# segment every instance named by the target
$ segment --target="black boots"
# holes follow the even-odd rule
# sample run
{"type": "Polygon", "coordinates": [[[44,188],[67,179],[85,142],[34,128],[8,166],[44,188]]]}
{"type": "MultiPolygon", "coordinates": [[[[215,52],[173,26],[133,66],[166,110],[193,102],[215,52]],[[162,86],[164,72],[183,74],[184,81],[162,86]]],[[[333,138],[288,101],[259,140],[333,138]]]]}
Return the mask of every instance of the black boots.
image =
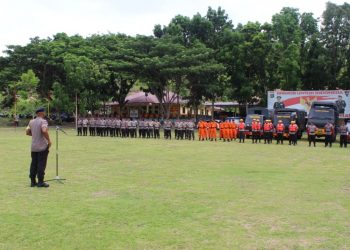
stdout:
{"type": "Polygon", "coordinates": [[[31,187],[36,187],[37,185],[36,178],[31,178],[30,176],[31,182],[30,188],[31,187]]]}
{"type": "Polygon", "coordinates": [[[49,186],[49,184],[44,182],[39,182],[37,185],[37,187],[41,187],[48,188],[49,186]]]}
{"type": "Polygon", "coordinates": [[[41,187],[48,188],[49,186],[49,184],[45,183],[43,180],[43,178],[39,178],[38,182],[37,187],[41,187]]]}

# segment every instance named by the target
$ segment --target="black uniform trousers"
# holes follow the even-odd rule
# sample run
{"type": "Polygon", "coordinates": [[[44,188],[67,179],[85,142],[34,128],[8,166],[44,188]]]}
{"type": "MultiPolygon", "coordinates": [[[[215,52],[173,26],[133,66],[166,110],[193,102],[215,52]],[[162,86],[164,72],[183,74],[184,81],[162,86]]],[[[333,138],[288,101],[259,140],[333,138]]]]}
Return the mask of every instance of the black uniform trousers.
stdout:
{"type": "Polygon", "coordinates": [[[289,136],[289,145],[292,145],[293,143],[294,147],[297,143],[297,134],[295,133],[290,133],[289,136]]]}
{"type": "Polygon", "coordinates": [[[124,137],[122,138],[126,137],[126,129],[125,128],[121,128],[121,137],[124,137]]]}
{"type": "Polygon", "coordinates": [[[343,147],[343,145],[346,149],[347,147],[348,140],[347,135],[340,135],[340,147],[343,147]]]}
{"type": "Polygon", "coordinates": [[[261,131],[254,131],[253,134],[253,139],[254,137],[253,142],[254,140],[256,144],[257,143],[259,139],[259,144],[261,139],[260,132],[261,131]]]}
{"type": "Polygon", "coordinates": [[[177,139],[179,140],[179,139],[183,140],[184,136],[184,130],[180,129],[179,128],[178,133],[177,139]]]}
{"type": "Polygon", "coordinates": [[[193,130],[188,130],[188,140],[192,140],[190,139],[194,140],[195,139],[194,134],[194,130],[192,129],[193,130]]]}
{"type": "Polygon", "coordinates": [[[329,144],[329,147],[332,147],[332,135],[326,135],[325,138],[325,146],[326,148],[329,144]]]}
{"type": "Polygon", "coordinates": [[[159,140],[160,136],[159,128],[155,128],[154,131],[154,138],[158,138],[159,140]]]}
{"type": "Polygon", "coordinates": [[[245,140],[245,131],[239,131],[239,143],[243,142],[244,144],[245,140]]]}
{"type": "Polygon", "coordinates": [[[277,132],[277,144],[281,144],[279,143],[283,144],[284,139],[283,134],[283,132],[277,132]]]}
{"type": "Polygon", "coordinates": [[[77,130],[78,136],[82,136],[82,127],[78,127],[77,130]]]}
{"type": "Polygon", "coordinates": [[[264,141],[265,145],[267,143],[265,142],[270,143],[269,138],[269,132],[265,131],[264,130],[263,136],[264,134],[264,141]]]}
{"type": "Polygon", "coordinates": [[[171,139],[171,130],[169,129],[164,129],[164,138],[167,139],[171,139]]]}
{"type": "Polygon", "coordinates": [[[268,133],[268,138],[270,143],[272,143],[273,137],[273,133],[274,132],[270,131],[268,133]]]}
{"type": "Polygon", "coordinates": [[[252,131],[252,143],[255,143],[256,139],[257,136],[256,131],[252,131]]]}
{"type": "Polygon", "coordinates": [[[47,160],[49,152],[48,147],[46,150],[39,152],[31,152],[31,159],[32,159],[30,167],[30,174],[29,176],[33,184],[35,181],[36,176],[38,177],[38,181],[39,183],[43,183],[44,179],[47,160]]]}
{"type": "Polygon", "coordinates": [[[113,127],[109,127],[109,133],[110,137],[115,137],[115,128],[113,127]]]}
{"type": "Polygon", "coordinates": [[[314,148],[316,145],[316,136],[314,134],[312,135],[309,134],[308,136],[309,148],[313,142],[314,148]]]}

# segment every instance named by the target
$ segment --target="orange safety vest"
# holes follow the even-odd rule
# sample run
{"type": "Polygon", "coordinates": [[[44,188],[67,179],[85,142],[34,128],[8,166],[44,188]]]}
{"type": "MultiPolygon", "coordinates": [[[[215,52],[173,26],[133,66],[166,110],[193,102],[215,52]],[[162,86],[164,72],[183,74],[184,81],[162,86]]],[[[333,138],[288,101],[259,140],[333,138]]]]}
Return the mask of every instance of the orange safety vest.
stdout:
{"type": "Polygon", "coordinates": [[[269,123],[265,123],[264,126],[264,131],[270,131],[271,127],[269,123]]]}
{"type": "Polygon", "coordinates": [[[240,122],[238,127],[240,131],[241,130],[244,130],[245,128],[245,123],[244,122],[240,122]]]}
{"type": "Polygon", "coordinates": [[[284,130],[284,124],[280,123],[282,124],[279,123],[277,126],[277,131],[279,132],[283,132],[284,130]]]}
{"type": "Polygon", "coordinates": [[[252,127],[251,125],[252,129],[252,130],[256,130],[256,122],[252,122],[252,127]]]}
{"type": "Polygon", "coordinates": [[[256,130],[260,130],[261,128],[261,124],[262,123],[258,122],[256,124],[256,130]]]}
{"type": "Polygon", "coordinates": [[[289,127],[289,131],[292,132],[296,132],[298,128],[297,125],[293,124],[292,123],[289,127]]]}

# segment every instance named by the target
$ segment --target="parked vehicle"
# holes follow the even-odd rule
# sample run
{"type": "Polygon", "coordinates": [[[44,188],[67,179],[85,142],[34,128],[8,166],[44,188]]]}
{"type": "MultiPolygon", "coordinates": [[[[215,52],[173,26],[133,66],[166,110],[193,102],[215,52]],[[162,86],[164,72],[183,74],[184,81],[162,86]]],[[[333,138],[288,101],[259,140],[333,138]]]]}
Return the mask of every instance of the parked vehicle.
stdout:
{"type": "Polygon", "coordinates": [[[318,129],[316,133],[317,138],[324,137],[325,137],[326,133],[324,128],[327,123],[328,122],[332,123],[335,127],[335,132],[333,137],[333,141],[337,140],[336,139],[337,133],[339,126],[339,115],[337,107],[335,103],[331,102],[314,102],[311,107],[309,112],[308,121],[313,123],[318,129]]]}
{"type": "Polygon", "coordinates": [[[259,120],[262,126],[265,119],[264,115],[254,114],[248,114],[246,117],[245,121],[246,129],[246,134],[247,138],[250,138],[252,135],[252,120],[255,119],[259,119],[259,120]]]}
{"type": "Polygon", "coordinates": [[[242,118],[240,117],[228,117],[224,120],[227,121],[232,122],[233,121],[237,124],[238,124],[240,119],[242,118]]]}
{"type": "Polygon", "coordinates": [[[250,114],[263,115],[264,117],[264,119],[273,119],[274,114],[274,110],[273,109],[269,109],[264,107],[251,107],[253,108],[248,108],[248,110],[247,114],[250,115],[250,114]]]}
{"type": "Polygon", "coordinates": [[[289,132],[289,128],[290,122],[294,120],[298,126],[298,133],[297,135],[299,139],[301,138],[303,133],[306,129],[306,113],[304,110],[296,109],[291,109],[288,108],[284,109],[276,109],[274,112],[273,123],[276,128],[277,125],[279,120],[283,120],[282,121],[285,127],[285,132],[283,136],[288,137],[289,132]]]}

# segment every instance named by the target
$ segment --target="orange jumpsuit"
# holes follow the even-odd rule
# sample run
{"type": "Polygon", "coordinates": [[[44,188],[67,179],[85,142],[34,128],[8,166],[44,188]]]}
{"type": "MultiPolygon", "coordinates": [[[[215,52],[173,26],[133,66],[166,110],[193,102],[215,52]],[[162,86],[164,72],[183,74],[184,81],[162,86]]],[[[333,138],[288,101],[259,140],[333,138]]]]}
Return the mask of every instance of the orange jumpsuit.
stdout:
{"type": "Polygon", "coordinates": [[[204,122],[205,128],[205,139],[208,140],[209,139],[210,131],[210,122],[204,122]]]}
{"type": "Polygon", "coordinates": [[[198,125],[199,139],[200,140],[204,140],[205,138],[206,133],[205,130],[205,125],[203,121],[199,121],[198,125]]]}
{"type": "Polygon", "coordinates": [[[229,122],[226,121],[224,124],[224,140],[229,140],[229,122]]]}
{"type": "Polygon", "coordinates": [[[209,137],[211,140],[215,139],[216,141],[217,134],[216,136],[217,123],[215,121],[211,121],[210,123],[209,121],[209,137]]]}
{"type": "Polygon", "coordinates": [[[234,126],[232,122],[228,122],[229,128],[229,139],[232,140],[234,135],[234,126]]]}
{"type": "Polygon", "coordinates": [[[224,121],[219,124],[220,136],[220,140],[224,138],[223,135],[223,127],[224,121]]]}

